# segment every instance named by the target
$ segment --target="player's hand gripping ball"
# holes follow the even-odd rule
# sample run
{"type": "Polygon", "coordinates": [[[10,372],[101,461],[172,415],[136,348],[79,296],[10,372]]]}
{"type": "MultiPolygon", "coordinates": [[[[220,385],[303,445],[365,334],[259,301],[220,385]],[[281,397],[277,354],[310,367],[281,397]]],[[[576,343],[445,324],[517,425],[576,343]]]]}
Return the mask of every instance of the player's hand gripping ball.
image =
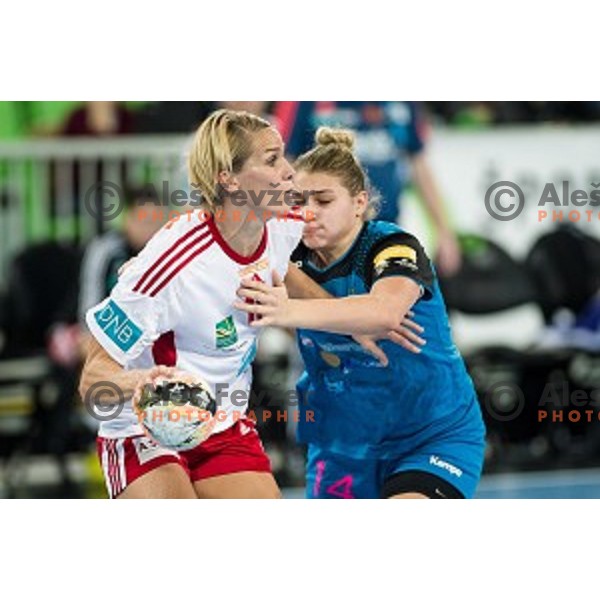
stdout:
{"type": "Polygon", "coordinates": [[[216,424],[216,402],[208,385],[199,379],[190,384],[179,381],[164,381],[156,385],[149,383],[143,386],[140,398],[134,405],[140,423],[147,434],[161,446],[177,451],[191,450],[206,440],[211,434],[216,424]]]}

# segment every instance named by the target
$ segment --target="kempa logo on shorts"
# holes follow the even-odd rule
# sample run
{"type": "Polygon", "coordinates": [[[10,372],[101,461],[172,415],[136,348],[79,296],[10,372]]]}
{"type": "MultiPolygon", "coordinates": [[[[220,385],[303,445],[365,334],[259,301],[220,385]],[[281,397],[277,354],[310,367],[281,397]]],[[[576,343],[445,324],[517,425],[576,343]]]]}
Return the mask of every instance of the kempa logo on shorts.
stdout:
{"type": "Polygon", "coordinates": [[[461,478],[463,472],[462,470],[447,462],[442,460],[438,457],[433,454],[430,458],[430,464],[435,466],[447,470],[451,474],[461,478]]]}
{"type": "Polygon", "coordinates": [[[215,327],[216,343],[217,348],[225,348],[234,345],[238,340],[238,335],[232,315],[229,316],[217,323],[215,327]]]}
{"type": "Polygon", "coordinates": [[[104,332],[123,352],[127,352],[142,336],[142,331],[125,313],[112,299],[105,307],[94,314],[95,319],[97,324],[104,332]]]}

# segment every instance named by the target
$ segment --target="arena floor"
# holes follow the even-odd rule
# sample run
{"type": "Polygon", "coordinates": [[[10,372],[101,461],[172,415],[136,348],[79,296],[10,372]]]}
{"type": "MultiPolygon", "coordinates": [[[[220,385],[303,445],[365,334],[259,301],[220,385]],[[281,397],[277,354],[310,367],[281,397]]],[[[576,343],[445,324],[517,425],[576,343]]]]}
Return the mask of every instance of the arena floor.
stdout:
{"type": "MultiPolygon", "coordinates": [[[[69,462],[69,473],[73,484],[65,488],[60,486],[60,474],[55,463],[51,460],[40,458],[30,459],[26,464],[12,465],[12,473],[7,472],[6,465],[0,465],[0,498],[105,498],[104,486],[100,471],[90,464],[95,466],[95,457],[90,455],[85,461],[74,455],[69,462]]],[[[485,475],[480,483],[476,497],[480,499],[583,499],[600,498],[600,468],[589,469],[565,470],[495,474],[485,475]]],[[[302,499],[304,495],[304,488],[283,488],[284,499],[302,499]]]]}

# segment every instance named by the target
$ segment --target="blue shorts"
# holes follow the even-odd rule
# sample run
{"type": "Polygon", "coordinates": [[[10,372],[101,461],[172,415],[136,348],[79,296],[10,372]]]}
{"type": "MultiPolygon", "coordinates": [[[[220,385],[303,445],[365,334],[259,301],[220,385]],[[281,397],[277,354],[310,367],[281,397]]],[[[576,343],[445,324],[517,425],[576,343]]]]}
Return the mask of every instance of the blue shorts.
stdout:
{"type": "Polygon", "coordinates": [[[424,494],[430,497],[472,498],[481,476],[485,447],[485,431],[482,422],[477,404],[470,413],[478,413],[460,426],[424,441],[408,452],[404,451],[395,458],[375,459],[359,459],[332,453],[328,450],[312,444],[308,445],[308,458],[306,480],[306,497],[312,499],[343,498],[379,498],[410,491],[424,494]],[[394,481],[405,487],[394,490],[394,481]]]}

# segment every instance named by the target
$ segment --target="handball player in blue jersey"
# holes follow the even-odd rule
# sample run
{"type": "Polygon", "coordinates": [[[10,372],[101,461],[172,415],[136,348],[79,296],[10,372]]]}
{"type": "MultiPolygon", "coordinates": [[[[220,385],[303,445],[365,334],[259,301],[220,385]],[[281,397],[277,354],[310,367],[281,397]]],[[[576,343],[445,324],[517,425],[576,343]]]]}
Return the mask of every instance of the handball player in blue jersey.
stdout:
{"type": "Polygon", "coordinates": [[[426,141],[428,125],[419,103],[398,101],[313,101],[291,102],[276,102],[274,109],[276,121],[286,144],[286,151],[290,156],[297,157],[312,148],[315,133],[320,126],[337,127],[353,130],[356,141],[356,154],[381,199],[377,219],[400,224],[402,218],[404,193],[409,183],[413,182],[433,227],[437,248],[435,260],[442,275],[451,276],[459,269],[461,261],[459,244],[446,214],[427,155],[426,141]]]}
{"type": "Polygon", "coordinates": [[[292,257],[296,264],[334,299],[290,300],[281,280],[274,274],[274,286],[245,280],[237,294],[257,304],[238,303],[237,308],[256,314],[253,327],[276,326],[297,328],[299,345],[306,369],[298,384],[300,411],[298,438],[308,446],[307,494],[308,498],[472,498],[481,475],[485,444],[485,430],[474,387],[451,336],[447,314],[434,269],[417,239],[393,223],[371,220],[375,212],[364,172],[353,151],[354,137],[349,131],[319,128],[315,148],[300,157],[296,163],[297,181],[312,220],[305,225],[302,241],[292,257]],[[416,321],[425,328],[427,343],[419,354],[409,353],[395,343],[390,331],[401,330],[403,317],[412,309],[416,321]],[[350,336],[374,336],[387,358],[379,362],[350,336]]]}

